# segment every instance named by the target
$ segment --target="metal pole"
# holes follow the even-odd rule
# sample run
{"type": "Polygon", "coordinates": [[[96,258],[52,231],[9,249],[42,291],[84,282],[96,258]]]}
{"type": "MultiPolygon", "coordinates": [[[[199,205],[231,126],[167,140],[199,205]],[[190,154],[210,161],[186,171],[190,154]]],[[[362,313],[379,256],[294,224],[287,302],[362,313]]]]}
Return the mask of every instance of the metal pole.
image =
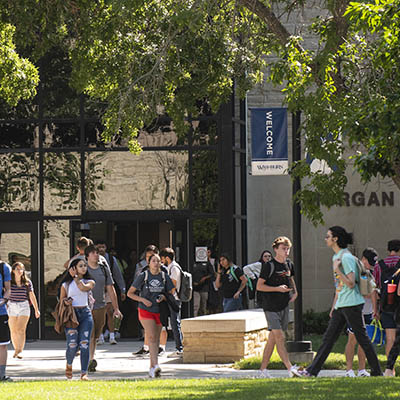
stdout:
{"type": "MultiPolygon", "coordinates": [[[[293,218],[293,249],[294,263],[296,272],[295,276],[295,280],[298,292],[298,297],[295,303],[295,341],[300,343],[303,339],[303,328],[302,313],[303,309],[302,300],[302,254],[301,231],[301,207],[298,201],[294,201],[293,204],[292,214],[293,218]]],[[[300,110],[292,114],[292,159],[293,163],[297,161],[301,160],[301,147],[300,124],[301,115],[300,110]]],[[[296,177],[293,181],[292,192],[293,190],[293,198],[301,188],[300,178],[296,177]]]]}

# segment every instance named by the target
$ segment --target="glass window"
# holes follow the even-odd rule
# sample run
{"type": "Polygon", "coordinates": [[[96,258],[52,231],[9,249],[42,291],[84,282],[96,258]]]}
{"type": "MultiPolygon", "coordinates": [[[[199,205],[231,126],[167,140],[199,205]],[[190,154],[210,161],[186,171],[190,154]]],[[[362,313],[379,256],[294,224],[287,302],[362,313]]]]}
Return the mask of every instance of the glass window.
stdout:
{"type": "MultiPolygon", "coordinates": [[[[27,277],[31,280],[31,238],[30,233],[0,233],[0,258],[4,261],[8,262],[11,267],[15,262],[20,262],[24,264],[26,272],[27,277]]],[[[36,292],[37,294],[37,287],[36,292]]]]}
{"type": "Polygon", "coordinates": [[[39,135],[39,128],[37,124],[31,123],[7,123],[3,122],[5,123],[0,123],[0,148],[27,148],[38,147],[39,135]]]}
{"type": "Polygon", "coordinates": [[[218,212],[218,165],[217,152],[213,150],[200,150],[193,152],[192,161],[192,174],[193,200],[194,198],[193,207],[194,211],[208,213],[214,213],[218,212]]]}
{"type": "Polygon", "coordinates": [[[54,330],[55,321],[51,314],[57,303],[57,299],[58,291],[62,276],[65,271],[64,264],[69,258],[69,221],[63,220],[58,220],[52,221],[46,220],[44,223],[44,282],[45,334],[45,338],[59,337],[54,330]]]}
{"type": "Polygon", "coordinates": [[[128,152],[109,152],[103,153],[95,152],[86,154],[86,206],[88,210],[124,210],[179,209],[187,208],[188,184],[188,175],[187,171],[188,155],[187,151],[144,151],[139,155],[135,155],[128,152]]]}
{"type": "Polygon", "coordinates": [[[80,143],[80,130],[79,123],[68,123],[46,122],[43,126],[43,143],[44,147],[48,148],[53,147],[79,147],[80,143]]]}
{"type": "Polygon", "coordinates": [[[39,177],[38,173],[39,167],[39,157],[37,153],[11,153],[7,154],[0,154],[0,211],[39,211],[39,177]]]}
{"type": "Polygon", "coordinates": [[[44,154],[44,209],[45,215],[79,215],[81,211],[81,167],[80,154],[76,152],[72,152],[54,153],[50,152],[44,154]]]}
{"type": "MultiPolygon", "coordinates": [[[[188,145],[188,136],[187,132],[179,133],[175,131],[174,126],[171,120],[163,117],[154,121],[154,122],[139,132],[137,139],[140,144],[143,148],[152,147],[167,147],[184,145],[188,145]]],[[[85,144],[90,147],[104,148],[107,147],[127,147],[128,143],[127,139],[116,136],[114,140],[110,143],[106,143],[103,141],[101,136],[104,129],[100,122],[88,122],[85,126],[85,144]]]]}

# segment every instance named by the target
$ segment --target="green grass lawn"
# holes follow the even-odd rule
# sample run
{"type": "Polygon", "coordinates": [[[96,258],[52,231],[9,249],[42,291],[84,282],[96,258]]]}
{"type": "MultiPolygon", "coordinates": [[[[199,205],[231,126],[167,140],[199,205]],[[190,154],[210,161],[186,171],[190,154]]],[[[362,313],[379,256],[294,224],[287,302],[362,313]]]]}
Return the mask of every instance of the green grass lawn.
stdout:
{"type": "Polygon", "coordinates": [[[380,378],[354,379],[344,378],[324,379],[271,379],[267,380],[251,379],[218,379],[184,380],[153,380],[131,381],[93,381],[85,382],[75,381],[17,382],[0,384],[0,399],[5,400],[34,399],[47,400],[73,400],[88,399],[95,400],[102,399],[106,400],[123,399],[173,399],[178,400],[199,399],[210,400],[233,399],[256,400],[260,399],[283,400],[319,400],[323,399],[336,400],[365,400],[398,399],[400,395],[400,380],[393,378],[380,378]]]}
{"type": "MultiPolygon", "coordinates": [[[[331,353],[325,363],[323,369],[345,369],[346,365],[344,351],[347,340],[347,335],[341,335],[335,345],[331,353]]],[[[261,357],[250,357],[236,362],[234,366],[238,369],[259,369],[261,362],[261,357]]],[[[279,357],[275,349],[269,365],[267,369],[285,369],[285,368],[279,357]]],[[[312,340],[312,348],[316,353],[321,343],[322,337],[318,335],[312,335],[304,338],[304,340],[312,340]]],[[[375,347],[376,349],[383,372],[386,365],[386,358],[384,346],[375,347]]],[[[358,361],[357,356],[354,356],[353,369],[358,370],[358,361]]],[[[400,372],[400,366],[396,366],[396,375],[399,376],[400,372]]]]}

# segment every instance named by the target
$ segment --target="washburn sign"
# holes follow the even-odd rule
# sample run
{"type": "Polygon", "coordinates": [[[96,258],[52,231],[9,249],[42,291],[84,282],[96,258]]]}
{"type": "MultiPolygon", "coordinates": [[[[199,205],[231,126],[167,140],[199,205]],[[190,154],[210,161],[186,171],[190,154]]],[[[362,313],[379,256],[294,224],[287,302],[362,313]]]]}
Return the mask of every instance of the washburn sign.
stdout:
{"type": "Polygon", "coordinates": [[[390,206],[394,206],[394,191],[388,192],[372,192],[368,194],[363,192],[358,191],[351,194],[347,192],[344,193],[344,205],[348,207],[352,205],[353,206],[368,206],[366,207],[375,206],[381,207],[390,206]]]}
{"type": "Polygon", "coordinates": [[[252,148],[252,155],[251,170],[253,175],[283,175],[288,173],[288,159],[287,126],[287,108],[255,108],[251,110],[251,126],[252,148]]]}

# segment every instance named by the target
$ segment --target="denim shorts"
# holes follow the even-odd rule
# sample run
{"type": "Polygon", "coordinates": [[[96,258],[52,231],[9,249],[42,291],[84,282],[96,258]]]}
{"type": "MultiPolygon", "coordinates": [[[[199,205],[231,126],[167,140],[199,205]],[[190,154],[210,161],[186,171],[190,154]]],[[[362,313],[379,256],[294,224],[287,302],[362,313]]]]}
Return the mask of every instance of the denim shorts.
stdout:
{"type": "Polygon", "coordinates": [[[27,300],[25,301],[18,302],[10,301],[7,303],[9,317],[11,317],[28,316],[29,318],[31,312],[29,303],[27,300]]]}

